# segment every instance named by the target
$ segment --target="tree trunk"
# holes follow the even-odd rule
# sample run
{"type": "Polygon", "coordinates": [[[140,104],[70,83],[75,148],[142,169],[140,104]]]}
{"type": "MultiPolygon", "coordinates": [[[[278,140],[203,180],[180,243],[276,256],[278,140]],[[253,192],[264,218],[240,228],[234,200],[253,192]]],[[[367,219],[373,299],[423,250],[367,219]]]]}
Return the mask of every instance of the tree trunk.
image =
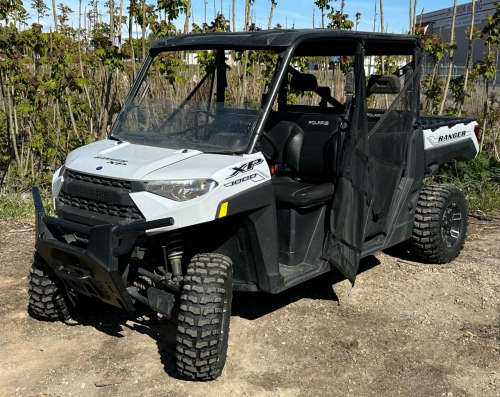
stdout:
{"type": "Polygon", "coordinates": [[[132,74],[132,78],[131,85],[136,75],[135,62],[135,57],[133,41],[133,33],[132,29],[133,23],[133,13],[132,6],[130,6],[129,15],[129,28],[128,26],[129,34],[129,40],[130,48],[131,60],[132,74]]]}
{"type": "Polygon", "coordinates": [[[144,62],[146,51],[146,45],[145,41],[146,29],[146,5],[145,0],[142,0],[143,17],[142,18],[142,59],[144,62]]]}
{"type": "MultiPolygon", "coordinates": [[[[442,100],[439,110],[438,115],[442,115],[444,108],[448,91],[449,89],[453,65],[453,55],[454,51],[453,48],[450,48],[449,55],[449,59],[448,72],[442,100]]],[[[453,45],[455,42],[455,22],[456,12],[457,0],[454,0],[454,4],[452,18],[450,42],[453,45]]]]}
{"type": "Polygon", "coordinates": [[[483,102],[484,100],[483,111],[483,120],[481,134],[481,139],[479,147],[479,152],[482,152],[484,143],[484,138],[486,134],[486,124],[487,114],[489,109],[488,102],[488,79],[485,77],[483,77],[484,83],[483,102]]]}
{"type": "Polygon", "coordinates": [[[10,89],[11,88],[7,87],[7,97],[9,122],[8,125],[10,131],[11,137],[12,147],[15,155],[16,163],[17,161],[18,170],[22,170],[22,164],[21,160],[19,156],[17,145],[17,141],[14,128],[14,124],[11,98],[10,93],[10,89]]]}
{"type": "Polygon", "coordinates": [[[268,24],[268,30],[270,30],[272,25],[273,12],[274,8],[274,3],[275,2],[271,1],[271,6],[269,19],[268,24]]]}
{"type": "Polygon", "coordinates": [[[244,19],[245,21],[244,31],[247,31],[248,29],[248,24],[250,17],[250,2],[249,0],[245,0],[245,15],[244,19]]]}
{"type": "Polygon", "coordinates": [[[107,129],[109,118],[109,111],[108,113],[110,95],[111,91],[112,83],[112,72],[111,70],[107,70],[107,82],[106,86],[104,102],[103,107],[103,114],[101,128],[101,135],[100,139],[104,139],[106,137],[107,133],[107,129]]]}
{"type": "Polygon", "coordinates": [[[114,0],[109,0],[109,5],[110,21],[110,25],[109,23],[110,29],[110,37],[111,45],[114,45],[114,0]]]}
{"type": "MultiPolygon", "coordinates": [[[[81,77],[84,78],[84,70],[82,58],[81,43],[81,4],[82,0],[79,0],[79,20],[78,39],[78,43],[79,61],[81,77]]],[[[92,113],[92,109],[93,110],[89,94],[87,85],[84,85],[84,91],[85,91],[88,102],[89,108],[92,113]]],[[[92,114],[90,117],[92,118],[92,114]]]]}
{"type": "Polygon", "coordinates": [[[416,14],[417,4],[417,0],[414,0],[413,18],[412,21],[412,31],[414,35],[416,32],[415,26],[416,22],[416,14]]]}
{"type": "Polygon", "coordinates": [[[410,34],[414,33],[412,31],[412,0],[409,0],[409,34],[410,34]]]}
{"type": "MultiPolygon", "coordinates": [[[[383,8],[383,0],[380,0],[380,7],[381,27],[381,33],[384,33],[384,27],[383,8]]],[[[383,76],[385,73],[385,57],[381,56],[380,58],[381,62],[381,69],[383,76]]],[[[384,94],[385,105],[386,109],[389,107],[389,103],[387,94],[384,94]]]]}
{"type": "Polygon", "coordinates": [[[52,6],[54,22],[55,26],[54,27],[55,32],[58,32],[57,15],[56,7],[56,3],[55,0],[52,0],[52,6]]]}
{"type": "Polygon", "coordinates": [[[235,0],[232,0],[232,16],[233,28],[233,32],[236,32],[236,28],[235,13],[235,0]]]}
{"type": "Polygon", "coordinates": [[[67,101],[68,111],[69,113],[72,126],[75,137],[79,138],[78,129],[77,131],[76,123],[74,117],[72,106],[68,90],[66,90],[67,92],[67,101]]]}
{"type": "Polygon", "coordinates": [[[380,0],[380,11],[381,27],[381,33],[384,33],[384,24],[383,7],[383,0],[380,0]]]}
{"type": "Polygon", "coordinates": [[[120,0],[119,18],[118,25],[118,49],[121,54],[122,40],[122,18],[123,4],[123,0],[120,0]]]}
{"type": "Polygon", "coordinates": [[[191,16],[191,0],[188,0],[188,3],[186,12],[186,16],[184,26],[184,34],[187,34],[189,29],[189,20],[191,16]]]}
{"type": "Polygon", "coordinates": [[[471,66],[473,50],[473,39],[474,25],[475,5],[475,1],[473,0],[472,3],[471,19],[469,37],[465,68],[464,77],[463,93],[462,95],[461,102],[459,108],[458,116],[461,116],[465,100],[465,95],[467,88],[469,73],[469,69],[471,66]]]}

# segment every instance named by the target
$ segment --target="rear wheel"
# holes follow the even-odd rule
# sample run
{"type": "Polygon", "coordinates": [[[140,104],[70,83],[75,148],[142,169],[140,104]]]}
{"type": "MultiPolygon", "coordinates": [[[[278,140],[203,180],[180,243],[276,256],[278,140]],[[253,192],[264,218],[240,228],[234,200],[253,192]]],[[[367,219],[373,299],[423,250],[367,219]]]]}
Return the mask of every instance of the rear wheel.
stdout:
{"type": "Polygon", "coordinates": [[[193,257],[188,267],[180,305],[180,311],[178,316],[177,345],[176,351],[177,367],[180,375],[186,378],[196,380],[211,380],[220,376],[226,360],[232,297],[232,263],[228,257],[217,254],[201,254],[193,257]]]}
{"type": "Polygon", "coordinates": [[[414,251],[421,258],[432,263],[448,263],[457,258],[465,242],[468,219],[468,212],[465,198],[461,190],[451,186],[439,184],[435,184],[422,189],[416,210],[414,227],[411,240],[414,251]]]}
{"type": "Polygon", "coordinates": [[[39,320],[52,321],[66,321],[70,319],[70,315],[66,298],[66,293],[65,288],[61,281],[50,267],[38,253],[35,253],[33,262],[28,279],[29,280],[28,293],[29,297],[28,312],[32,317],[39,320]]]}

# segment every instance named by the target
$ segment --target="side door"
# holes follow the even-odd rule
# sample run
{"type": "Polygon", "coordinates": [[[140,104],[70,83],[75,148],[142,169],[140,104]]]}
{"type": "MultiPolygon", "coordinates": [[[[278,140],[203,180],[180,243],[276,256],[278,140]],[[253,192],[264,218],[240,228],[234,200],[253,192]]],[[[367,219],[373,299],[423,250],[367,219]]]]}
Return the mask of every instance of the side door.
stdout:
{"type": "Polygon", "coordinates": [[[357,59],[356,88],[355,106],[350,129],[341,159],[340,176],[335,193],[330,221],[330,232],[325,246],[324,257],[337,268],[354,284],[364,243],[371,236],[387,233],[388,220],[393,202],[404,174],[407,150],[416,120],[415,111],[418,106],[419,81],[419,67],[414,67],[401,76],[402,88],[398,94],[385,94],[381,95],[383,101],[390,103],[385,112],[378,110],[379,115],[377,123],[368,123],[368,113],[373,110],[367,109],[364,68],[359,66],[361,59],[357,59]]]}

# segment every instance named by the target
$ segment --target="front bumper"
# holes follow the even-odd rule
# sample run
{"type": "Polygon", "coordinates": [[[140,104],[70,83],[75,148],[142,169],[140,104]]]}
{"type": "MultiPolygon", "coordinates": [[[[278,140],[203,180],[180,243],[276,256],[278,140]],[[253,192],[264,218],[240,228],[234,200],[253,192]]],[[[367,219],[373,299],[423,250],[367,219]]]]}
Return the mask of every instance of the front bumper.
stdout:
{"type": "Polygon", "coordinates": [[[119,257],[130,253],[138,237],[148,230],[174,225],[173,217],[159,220],[138,222],[127,225],[109,224],[90,227],[86,225],[50,216],[45,213],[38,188],[34,187],[32,191],[36,213],[36,250],[69,288],[81,293],[99,298],[105,302],[130,311],[135,310],[134,303],[126,288],[126,277],[122,278],[119,268],[119,257]]]}

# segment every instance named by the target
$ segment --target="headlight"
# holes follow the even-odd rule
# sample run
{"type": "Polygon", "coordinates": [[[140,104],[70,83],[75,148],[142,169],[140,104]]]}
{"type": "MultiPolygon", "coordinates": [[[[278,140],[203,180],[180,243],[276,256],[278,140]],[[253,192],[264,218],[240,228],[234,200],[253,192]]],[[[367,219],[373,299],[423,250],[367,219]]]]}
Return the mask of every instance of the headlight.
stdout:
{"type": "Polygon", "coordinates": [[[66,169],[65,163],[60,169],[58,176],[59,177],[63,176],[64,173],[66,169]]]}
{"type": "Polygon", "coordinates": [[[177,181],[156,181],[146,182],[147,191],[175,201],[187,201],[201,196],[213,190],[218,186],[217,182],[210,180],[179,180],[177,181]]]}

